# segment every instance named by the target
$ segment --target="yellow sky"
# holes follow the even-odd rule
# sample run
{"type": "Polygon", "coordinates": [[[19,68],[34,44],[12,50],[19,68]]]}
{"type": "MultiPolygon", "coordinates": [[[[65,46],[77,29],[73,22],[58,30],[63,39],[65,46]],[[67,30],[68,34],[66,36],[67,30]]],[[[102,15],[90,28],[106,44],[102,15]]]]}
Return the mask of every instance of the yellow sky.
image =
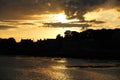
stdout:
{"type": "Polygon", "coordinates": [[[101,23],[85,22],[78,22],[78,20],[76,19],[68,20],[67,21],[66,16],[63,12],[56,14],[43,14],[37,15],[39,14],[35,15],[26,15],[28,18],[28,20],[6,20],[0,21],[0,26],[5,26],[0,28],[0,38],[6,38],[13,37],[17,40],[15,41],[20,41],[21,38],[26,39],[33,39],[35,41],[39,39],[54,38],[56,38],[56,35],[59,34],[63,35],[66,30],[70,30],[81,31],[81,27],[80,26],[78,27],[76,26],[74,27],[73,23],[74,24],[87,24],[91,25],[87,28],[97,29],[106,28],[120,28],[120,17],[119,19],[120,12],[119,12],[114,9],[108,9],[110,10],[105,10],[97,12],[95,11],[93,12],[89,12],[83,16],[86,18],[84,19],[89,20],[103,21],[106,23],[101,23]],[[68,23],[66,24],[71,23],[69,24],[73,25],[73,27],[67,27],[69,26],[63,27],[61,26],[57,27],[54,26],[52,27],[47,26],[49,27],[43,25],[43,23],[68,23]]]}

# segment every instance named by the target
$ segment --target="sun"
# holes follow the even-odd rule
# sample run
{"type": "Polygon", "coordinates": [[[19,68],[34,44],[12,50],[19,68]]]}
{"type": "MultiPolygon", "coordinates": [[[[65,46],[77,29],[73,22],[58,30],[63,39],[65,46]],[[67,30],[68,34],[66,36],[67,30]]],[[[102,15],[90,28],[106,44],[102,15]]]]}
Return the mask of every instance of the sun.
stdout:
{"type": "Polygon", "coordinates": [[[66,15],[62,13],[60,14],[58,14],[54,16],[54,19],[59,22],[65,23],[69,20],[66,19],[66,15]]]}
{"type": "Polygon", "coordinates": [[[66,19],[68,18],[67,17],[64,13],[61,13],[57,14],[49,14],[37,15],[33,15],[27,16],[33,19],[38,19],[36,20],[40,19],[44,22],[48,21],[51,22],[57,22],[66,23],[70,21],[66,19]]]}
{"type": "Polygon", "coordinates": [[[47,14],[33,15],[28,15],[28,17],[32,19],[39,20],[42,22],[43,22],[52,23],[50,22],[55,23],[59,22],[62,23],[69,23],[77,21],[80,21],[77,19],[67,19],[67,15],[64,13],[58,13],[56,14],[47,14]]]}
{"type": "Polygon", "coordinates": [[[77,21],[80,21],[77,19],[67,19],[67,15],[64,13],[60,13],[58,14],[54,14],[53,16],[53,20],[57,21],[58,22],[65,23],[69,23],[77,21]]]}

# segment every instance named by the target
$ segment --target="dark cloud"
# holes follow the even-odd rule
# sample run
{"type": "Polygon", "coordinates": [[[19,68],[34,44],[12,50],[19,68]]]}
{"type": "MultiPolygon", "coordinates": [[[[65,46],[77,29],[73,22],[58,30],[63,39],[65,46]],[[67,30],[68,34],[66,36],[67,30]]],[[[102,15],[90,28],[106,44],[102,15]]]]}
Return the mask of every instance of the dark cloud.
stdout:
{"type": "Polygon", "coordinates": [[[44,23],[42,24],[46,27],[57,27],[55,28],[60,27],[79,27],[86,28],[92,26],[91,23],[98,24],[103,24],[107,22],[103,21],[99,21],[95,20],[92,20],[88,21],[79,21],[68,23],[59,23],[61,22],[53,23],[44,23]],[[81,23],[83,24],[80,24],[81,23]]]}
{"type": "Polygon", "coordinates": [[[0,22],[9,22],[7,23],[11,22],[18,23],[20,21],[10,20],[1,20],[0,22]]]}
{"type": "Polygon", "coordinates": [[[0,25],[0,30],[7,30],[12,28],[16,28],[18,27],[12,26],[0,25]]]}
{"type": "Polygon", "coordinates": [[[71,0],[67,2],[65,8],[65,12],[68,16],[69,19],[73,18],[77,18],[81,20],[82,21],[84,21],[84,19],[83,15],[88,12],[93,11],[95,9],[103,7],[101,8],[108,8],[106,9],[115,7],[119,8],[120,6],[120,0],[71,0]]]}
{"type": "Polygon", "coordinates": [[[93,20],[88,21],[84,20],[85,21],[79,21],[82,22],[93,23],[97,24],[101,24],[106,23],[105,21],[101,21],[93,20]]]}
{"type": "Polygon", "coordinates": [[[118,8],[117,11],[120,12],[120,8],[118,8]]]}
{"type": "Polygon", "coordinates": [[[34,25],[34,23],[30,22],[26,22],[18,20],[2,20],[1,23],[13,23],[14,24],[15,23],[21,25],[34,25]]]}
{"type": "Polygon", "coordinates": [[[44,23],[44,26],[47,27],[57,27],[55,28],[60,27],[82,27],[82,28],[86,27],[90,27],[92,25],[86,24],[82,24],[76,23],[72,24],[74,23],[44,23]]]}
{"type": "Polygon", "coordinates": [[[50,13],[55,13],[63,11],[65,11],[65,12],[68,17],[68,19],[75,18],[77,18],[81,20],[82,22],[84,19],[83,15],[88,12],[101,7],[103,6],[104,8],[106,7],[102,5],[104,5],[109,4],[111,8],[116,7],[118,10],[119,12],[120,8],[120,0],[0,0],[0,19],[18,19],[23,18],[21,19],[25,19],[27,18],[23,15],[39,14],[50,13]]]}
{"type": "Polygon", "coordinates": [[[32,23],[21,23],[21,25],[35,25],[32,23]]]}
{"type": "Polygon", "coordinates": [[[41,14],[53,12],[54,14],[54,12],[58,12],[62,10],[63,9],[59,6],[62,6],[64,2],[64,0],[0,0],[0,15],[1,15],[0,19],[16,19],[23,18],[21,19],[27,18],[23,15],[36,14],[41,14]]]}
{"type": "Polygon", "coordinates": [[[120,19],[120,17],[117,18],[120,19]]]}

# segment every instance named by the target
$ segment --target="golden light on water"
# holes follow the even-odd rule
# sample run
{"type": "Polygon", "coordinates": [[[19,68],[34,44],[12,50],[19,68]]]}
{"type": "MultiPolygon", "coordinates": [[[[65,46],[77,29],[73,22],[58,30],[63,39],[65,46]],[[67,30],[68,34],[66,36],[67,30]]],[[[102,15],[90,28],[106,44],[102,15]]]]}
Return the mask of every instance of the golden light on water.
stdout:
{"type": "MultiPolygon", "coordinates": [[[[44,79],[47,80],[48,80],[47,78],[49,78],[49,79],[50,80],[69,80],[70,78],[69,74],[67,74],[66,70],[69,68],[66,67],[67,63],[67,59],[63,58],[53,58],[49,59],[49,58],[41,60],[42,61],[40,61],[39,57],[37,61],[35,58],[35,60],[36,63],[33,62],[35,61],[31,61],[31,63],[32,63],[36,64],[37,62],[37,64],[42,65],[38,63],[40,62],[43,61],[43,65],[45,60],[45,63],[47,60],[51,62],[46,63],[49,64],[48,65],[44,67],[38,66],[40,67],[36,67],[28,71],[34,72],[39,75],[41,75],[41,74],[45,76],[44,79]]],[[[38,79],[40,79],[39,77],[38,79]]]]}
{"type": "Polygon", "coordinates": [[[67,60],[64,58],[60,59],[62,58],[53,58],[52,61],[59,63],[67,63],[67,60]]]}

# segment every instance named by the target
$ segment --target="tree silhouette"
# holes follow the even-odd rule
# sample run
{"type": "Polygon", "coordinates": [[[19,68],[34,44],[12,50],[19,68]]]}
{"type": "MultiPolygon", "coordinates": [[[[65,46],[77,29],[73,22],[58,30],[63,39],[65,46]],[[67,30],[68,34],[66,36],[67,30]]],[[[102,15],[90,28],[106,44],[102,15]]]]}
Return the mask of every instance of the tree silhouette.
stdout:
{"type": "Polygon", "coordinates": [[[58,40],[63,39],[63,35],[62,37],[61,34],[59,34],[56,36],[56,40],[57,38],[58,40]]]}
{"type": "Polygon", "coordinates": [[[71,32],[72,34],[72,31],[68,30],[64,32],[65,38],[68,38],[72,36],[71,32]]]}
{"type": "Polygon", "coordinates": [[[51,57],[49,56],[56,57],[54,56],[61,57],[72,57],[87,58],[93,58],[112,59],[120,59],[120,46],[119,48],[120,42],[120,36],[119,38],[120,33],[120,29],[106,29],[96,30],[88,29],[88,30],[81,32],[71,31],[69,30],[65,31],[64,35],[65,35],[64,37],[59,34],[56,37],[56,39],[50,39],[38,40],[37,42],[33,42],[33,40],[29,39],[23,39],[19,42],[17,43],[14,38],[2,39],[0,37],[0,54],[5,55],[21,55],[42,56],[46,56],[51,57]]]}

